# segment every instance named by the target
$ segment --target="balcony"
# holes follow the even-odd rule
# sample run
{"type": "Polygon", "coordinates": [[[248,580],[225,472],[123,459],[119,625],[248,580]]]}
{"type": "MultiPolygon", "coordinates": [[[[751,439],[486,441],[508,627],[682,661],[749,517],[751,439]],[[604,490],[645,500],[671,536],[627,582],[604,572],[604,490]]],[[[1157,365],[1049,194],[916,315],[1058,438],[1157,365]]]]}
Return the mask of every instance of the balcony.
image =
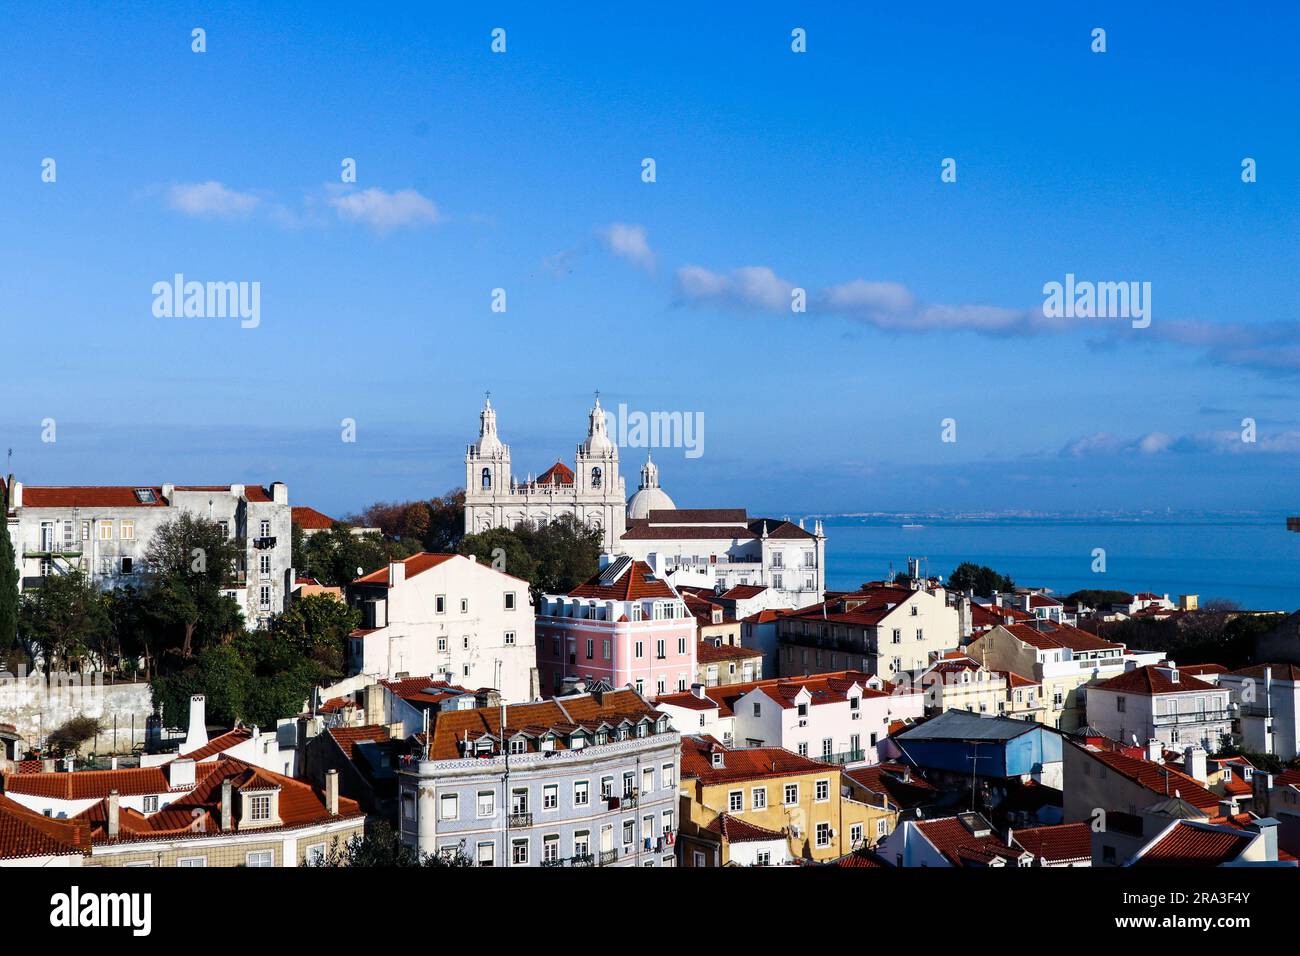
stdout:
{"type": "Polygon", "coordinates": [[[533,823],[533,814],[530,812],[517,812],[509,814],[507,823],[508,829],[525,828],[531,827],[533,823]]]}
{"type": "Polygon", "coordinates": [[[859,749],[857,750],[846,750],[828,755],[823,754],[817,759],[824,763],[843,765],[864,761],[866,758],[865,751],[859,749]]]}
{"type": "Polygon", "coordinates": [[[1155,715],[1152,721],[1155,727],[1178,726],[1192,724],[1228,722],[1236,716],[1231,710],[1225,710],[1204,711],[1182,714],[1155,715]]]}
{"type": "Polygon", "coordinates": [[[619,857],[619,853],[617,849],[601,850],[598,859],[598,866],[607,866],[616,862],[619,857]]]}
{"type": "Polygon", "coordinates": [[[23,558],[41,558],[46,559],[74,557],[80,557],[84,554],[80,544],[66,543],[60,547],[55,545],[51,542],[42,542],[39,546],[23,545],[23,558]]]}
{"type": "Polygon", "coordinates": [[[276,548],[277,538],[273,536],[267,537],[259,537],[252,539],[252,545],[255,550],[268,550],[276,548]]]}

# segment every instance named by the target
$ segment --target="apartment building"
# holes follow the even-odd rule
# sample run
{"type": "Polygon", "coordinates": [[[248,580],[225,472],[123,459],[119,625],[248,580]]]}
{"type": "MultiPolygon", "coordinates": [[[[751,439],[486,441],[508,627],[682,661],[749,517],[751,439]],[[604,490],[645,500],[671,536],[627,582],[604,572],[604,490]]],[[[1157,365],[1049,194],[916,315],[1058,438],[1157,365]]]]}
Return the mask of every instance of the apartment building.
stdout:
{"type": "Polygon", "coordinates": [[[1300,712],[1300,666],[1288,663],[1262,663],[1220,675],[1217,684],[1229,691],[1232,703],[1236,705],[1237,733],[1244,747],[1252,751],[1272,754],[1287,762],[1300,755],[1297,716],[1300,712]]]}
{"type": "Polygon", "coordinates": [[[362,625],[349,638],[349,671],[385,680],[409,676],[430,676],[457,684],[498,689],[507,700],[519,702],[535,699],[539,694],[536,658],[535,624],[528,582],[478,562],[474,556],[427,553],[412,556],[352,582],[348,590],[348,603],[362,611],[362,625]]]}
{"type": "Polygon", "coordinates": [[[537,618],[537,661],[543,692],[553,694],[561,690],[566,680],[576,678],[588,684],[599,680],[611,687],[632,687],[638,693],[653,697],[684,690],[695,680],[697,661],[697,621],[676,589],[666,581],[661,568],[627,556],[604,555],[597,574],[565,595],[545,595],[539,603],[537,618]]]}
{"type": "Polygon", "coordinates": [[[11,477],[0,485],[0,498],[7,494],[8,510],[6,520],[18,567],[20,591],[38,585],[45,576],[81,570],[98,586],[106,589],[139,582],[148,571],[145,558],[154,532],[183,513],[218,523],[240,554],[230,574],[226,593],[237,601],[249,626],[262,626],[283,610],[293,583],[290,510],[287,487],[278,481],[268,486],[234,484],[219,486],[189,486],[169,484],[146,486],[28,486],[11,477]]]}
{"type": "Polygon", "coordinates": [[[854,668],[892,681],[921,672],[946,651],[956,650],[962,637],[958,610],[948,604],[945,590],[938,587],[913,589],[886,585],[872,585],[857,592],[842,594],[777,618],[778,674],[787,677],[854,668]]]}
{"type": "Polygon", "coordinates": [[[531,704],[437,712],[428,736],[415,735],[416,755],[398,768],[399,827],[402,841],[424,853],[464,853],[480,866],[674,866],[675,854],[680,735],[671,727],[669,718],[632,690],[572,695],[531,704]]]}
{"type": "Polygon", "coordinates": [[[1182,672],[1173,661],[1164,661],[1159,664],[1136,667],[1114,677],[1088,685],[1086,689],[1086,704],[1088,724],[1107,736],[1125,742],[1135,739],[1141,742],[1156,740],[1176,751],[1194,743],[1213,753],[1232,739],[1236,709],[1230,706],[1230,690],[1182,672]]]}
{"type": "Polygon", "coordinates": [[[849,796],[839,766],[818,762],[777,747],[730,749],[712,737],[695,735],[681,739],[681,864],[690,868],[735,865],[775,865],[793,860],[825,862],[878,842],[889,834],[897,817],[897,810],[864,802],[849,796]]]}

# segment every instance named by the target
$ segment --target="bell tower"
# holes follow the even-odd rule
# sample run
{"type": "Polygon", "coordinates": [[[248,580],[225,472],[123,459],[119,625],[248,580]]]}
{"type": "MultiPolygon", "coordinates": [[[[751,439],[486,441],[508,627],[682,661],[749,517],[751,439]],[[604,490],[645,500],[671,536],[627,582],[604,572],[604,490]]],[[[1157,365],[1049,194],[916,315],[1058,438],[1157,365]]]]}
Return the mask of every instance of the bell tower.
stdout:
{"type": "Polygon", "coordinates": [[[480,429],[478,441],[468,446],[466,458],[466,532],[471,533],[479,529],[474,505],[482,506],[480,511],[495,523],[494,503],[502,497],[510,493],[511,471],[509,446],[500,441],[497,431],[496,410],[492,407],[489,392],[480,415],[480,429]]]}

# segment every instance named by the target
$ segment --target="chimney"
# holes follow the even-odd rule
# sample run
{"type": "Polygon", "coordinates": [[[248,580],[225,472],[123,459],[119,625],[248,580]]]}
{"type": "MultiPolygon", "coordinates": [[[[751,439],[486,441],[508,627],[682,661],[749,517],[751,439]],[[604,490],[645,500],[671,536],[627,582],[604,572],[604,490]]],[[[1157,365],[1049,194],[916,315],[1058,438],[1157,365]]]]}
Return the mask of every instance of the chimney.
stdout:
{"type": "Polygon", "coordinates": [[[14,480],[10,475],[9,490],[9,509],[17,509],[23,507],[23,486],[21,482],[14,480]]]}
{"type": "Polygon", "coordinates": [[[288,505],[288,492],[285,483],[278,481],[274,481],[271,486],[272,498],[274,503],[284,505],[288,505]]]}
{"type": "Polygon", "coordinates": [[[1161,762],[1163,750],[1163,746],[1160,740],[1153,738],[1148,741],[1146,749],[1146,759],[1153,762],[1161,762]]]}
{"type": "Polygon", "coordinates": [[[190,699],[189,721],[186,739],[182,748],[181,753],[190,753],[202,747],[208,743],[205,712],[205,695],[192,695],[190,699]]]}
{"type": "Polygon", "coordinates": [[[1262,817],[1254,821],[1249,826],[1257,831],[1263,839],[1264,847],[1264,862],[1278,862],[1278,835],[1279,821],[1271,817],[1262,817]]]}
{"type": "Polygon", "coordinates": [[[1252,776],[1252,809],[1256,812],[1269,812],[1270,792],[1273,787],[1273,775],[1257,770],[1252,776]]]}
{"type": "Polygon", "coordinates": [[[1194,745],[1186,748],[1184,752],[1184,772],[1202,784],[1206,783],[1208,779],[1207,762],[1207,753],[1203,748],[1194,745]]]}
{"type": "Polygon", "coordinates": [[[195,770],[195,760],[187,758],[178,758],[171,761],[168,767],[169,786],[176,791],[183,788],[193,789],[196,781],[195,770]]]}
{"type": "Polygon", "coordinates": [[[228,776],[222,781],[221,790],[221,806],[220,823],[222,830],[228,832],[234,829],[233,810],[233,788],[231,780],[228,776]]]}
{"type": "Polygon", "coordinates": [[[171,483],[165,483],[161,487],[162,497],[169,505],[174,497],[175,486],[171,483]]]}
{"type": "Polygon", "coordinates": [[[405,582],[405,564],[399,560],[395,562],[390,562],[388,569],[388,577],[387,584],[390,589],[405,582]]]}
{"type": "Polygon", "coordinates": [[[691,691],[694,696],[699,699],[703,699],[706,697],[704,684],[700,683],[692,683],[691,687],[691,691]]]}
{"type": "Polygon", "coordinates": [[[1218,815],[1222,817],[1229,818],[1233,817],[1237,812],[1237,807],[1235,801],[1231,799],[1223,799],[1218,802],[1218,815]]]}
{"type": "Polygon", "coordinates": [[[109,792],[107,799],[107,834],[109,838],[116,838],[120,831],[120,811],[119,792],[115,789],[109,792]]]}
{"type": "Polygon", "coordinates": [[[477,564],[477,555],[471,553],[468,557],[471,563],[477,564]]]}
{"type": "Polygon", "coordinates": [[[325,800],[327,809],[331,816],[339,815],[339,794],[338,771],[332,768],[325,773],[325,800]]]}

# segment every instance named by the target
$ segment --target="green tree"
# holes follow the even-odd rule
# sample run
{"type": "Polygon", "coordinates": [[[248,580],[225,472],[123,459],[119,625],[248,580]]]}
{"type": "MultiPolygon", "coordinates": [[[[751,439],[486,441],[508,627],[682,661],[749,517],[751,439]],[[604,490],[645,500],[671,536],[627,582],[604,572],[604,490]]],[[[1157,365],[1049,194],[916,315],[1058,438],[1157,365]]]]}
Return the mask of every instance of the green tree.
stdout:
{"type": "Polygon", "coordinates": [[[1070,604],[1082,604],[1087,607],[1098,608],[1107,608],[1115,604],[1129,605],[1134,597],[1128,592],[1117,590],[1091,589],[1083,589],[1071,593],[1063,599],[1063,603],[1070,604]]]}
{"type": "Polygon", "coordinates": [[[203,518],[183,514],[156,529],[145,553],[148,584],[149,616],[175,637],[167,646],[175,647],[182,659],[192,658],[198,644],[224,639],[240,626],[242,616],[236,601],[221,592],[232,585],[242,555],[236,544],[226,538],[220,526],[203,518]]]}
{"type": "Polygon", "coordinates": [[[1013,580],[1008,576],[1000,573],[987,566],[977,565],[971,562],[963,562],[956,567],[948,578],[948,589],[955,591],[973,590],[976,595],[990,596],[993,591],[1006,592],[1014,591],[1015,585],[1013,580]]]}
{"type": "Polygon", "coordinates": [[[536,559],[530,554],[528,546],[521,536],[522,529],[491,528],[483,532],[464,536],[460,544],[460,553],[475,556],[479,562],[532,583],[536,580],[538,567],[536,559]]]}
{"type": "Polygon", "coordinates": [[[401,542],[389,542],[377,533],[356,534],[346,525],[337,523],[330,530],[317,532],[308,538],[304,546],[306,573],[326,586],[344,587],[360,575],[356,571],[366,574],[386,566],[390,560],[397,560],[419,551],[419,546],[401,542]]]}
{"type": "Polygon", "coordinates": [[[200,651],[184,668],[165,675],[155,676],[151,684],[154,707],[167,727],[184,727],[188,719],[190,697],[196,693],[206,696],[206,717],[213,723],[230,726],[237,720],[242,720],[248,711],[248,697],[253,681],[253,670],[233,644],[209,646],[200,651]]]}
{"type": "Polygon", "coordinates": [[[275,640],[296,653],[321,665],[328,676],[335,679],[343,676],[348,635],[361,623],[361,613],[331,595],[315,594],[295,600],[286,611],[275,619],[272,629],[275,640]]]}
{"type": "Polygon", "coordinates": [[[0,493],[0,662],[4,659],[15,645],[17,639],[19,606],[20,602],[18,586],[19,582],[19,574],[14,549],[4,519],[7,509],[4,495],[0,493]]]}
{"type": "Polygon", "coordinates": [[[543,593],[566,593],[592,576],[597,571],[603,536],[599,529],[589,528],[571,515],[563,515],[540,529],[521,523],[511,530],[496,528],[465,536],[460,545],[461,553],[475,555],[481,561],[529,582],[534,601],[543,593]]]}
{"type": "Polygon", "coordinates": [[[358,867],[381,868],[406,867],[442,867],[461,868],[474,866],[474,861],[460,848],[448,854],[421,854],[414,848],[403,844],[398,833],[387,822],[378,822],[367,828],[363,835],[354,836],[341,843],[336,836],[325,855],[313,865],[323,867],[358,867]]]}
{"type": "Polygon", "coordinates": [[[42,579],[40,587],[24,592],[19,612],[19,632],[30,649],[41,658],[47,672],[59,670],[78,670],[94,657],[101,657],[111,639],[111,625],[99,592],[83,572],[75,571],[64,574],[52,574],[42,579]]]}

